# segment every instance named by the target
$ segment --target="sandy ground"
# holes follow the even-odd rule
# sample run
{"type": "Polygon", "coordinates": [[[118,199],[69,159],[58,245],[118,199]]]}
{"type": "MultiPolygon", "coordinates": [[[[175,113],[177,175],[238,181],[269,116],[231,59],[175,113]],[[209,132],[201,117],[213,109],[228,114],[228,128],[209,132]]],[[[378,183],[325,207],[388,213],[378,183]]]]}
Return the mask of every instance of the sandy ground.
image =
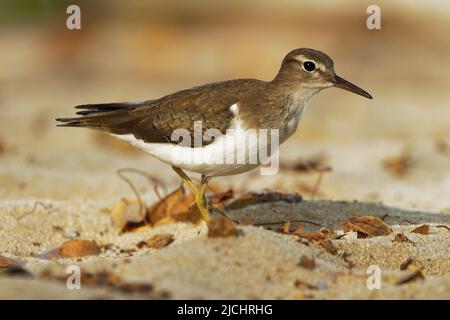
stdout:
{"type": "MultiPolygon", "coordinates": [[[[327,298],[348,299],[397,298],[448,299],[450,290],[448,247],[450,232],[439,225],[450,224],[449,215],[407,211],[374,204],[321,201],[306,201],[298,203],[273,203],[248,207],[230,212],[230,218],[253,217],[255,224],[268,223],[287,220],[310,220],[338,231],[349,216],[369,213],[374,216],[386,216],[385,221],[392,226],[394,233],[404,232],[412,243],[392,243],[393,234],[374,238],[357,239],[355,232],[333,241],[339,254],[332,254],[320,246],[300,241],[297,236],[282,234],[261,227],[249,226],[239,227],[240,236],[225,238],[207,238],[205,224],[198,226],[179,223],[152,228],[141,232],[118,235],[117,230],[111,227],[110,217],[100,211],[97,204],[53,202],[52,211],[40,209],[18,221],[7,212],[9,208],[2,208],[1,225],[2,252],[11,257],[19,258],[27,273],[5,274],[0,277],[1,298],[62,298],[67,299],[94,298],[255,299],[297,299],[327,298]],[[47,259],[42,254],[59,246],[75,230],[84,239],[94,240],[105,249],[97,256],[75,259],[47,259]],[[115,290],[103,283],[84,284],[83,276],[106,273],[116,275],[129,284],[152,286],[148,292],[115,290]],[[400,267],[409,257],[422,265],[425,278],[397,286],[397,281],[411,271],[400,271],[400,267]],[[168,233],[174,235],[174,242],[163,249],[138,248],[136,244],[155,235],[168,233]],[[82,272],[82,290],[69,290],[65,288],[66,270],[69,265],[78,265],[82,272]],[[378,265],[381,271],[381,289],[368,291],[366,270],[371,265],[378,265]],[[426,235],[411,233],[415,226],[405,222],[430,223],[430,233],[426,235]],[[299,265],[302,255],[315,260],[315,267],[312,271],[299,265]]],[[[8,207],[17,207],[18,203],[12,202],[8,207]]]]}

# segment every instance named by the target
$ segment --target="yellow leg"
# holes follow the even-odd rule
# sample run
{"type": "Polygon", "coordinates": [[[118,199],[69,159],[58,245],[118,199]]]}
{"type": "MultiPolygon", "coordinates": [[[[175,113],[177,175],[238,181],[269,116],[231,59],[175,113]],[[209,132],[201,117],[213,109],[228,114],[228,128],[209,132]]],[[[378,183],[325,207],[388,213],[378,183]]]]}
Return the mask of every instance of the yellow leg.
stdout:
{"type": "Polygon", "coordinates": [[[172,168],[180,177],[188,186],[195,195],[197,193],[197,189],[190,178],[187,176],[183,170],[177,167],[172,166],[172,168]]]}
{"type": "Polygon", "coordinates": [[[201,182],[199,188],[197,189],[191,179],[186,175],[182,169],[172,166],[173,170],[179,175],[192,191],[195,197],[195,201],[198,208],[204,220],[208,224],[210,220],[210,216],[206,204],[205,195],[207,184],[209,181],[208,177],[202,175],[201,182]]]}
{"type": "Polygon", "coordinates": [[[207,207],[205,195],[207,184],[209,182],[209,178],[205,176],[202,175],[201,182],[198,190],[195,196],[197,206],[203,218],[206,222],[208,224],[210,220],[210,216],[207,207]]]}

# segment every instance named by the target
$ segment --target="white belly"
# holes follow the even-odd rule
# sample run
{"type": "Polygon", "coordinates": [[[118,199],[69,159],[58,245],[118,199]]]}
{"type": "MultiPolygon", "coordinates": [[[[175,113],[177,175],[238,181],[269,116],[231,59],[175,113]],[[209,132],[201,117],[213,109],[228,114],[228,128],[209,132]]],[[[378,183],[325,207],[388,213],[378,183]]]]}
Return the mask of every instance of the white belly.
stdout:
{"type": "Polygon", "coordinates": [[[261,143],[253,133],[248,133],[243,130],[237,130],[232,134],[222,135],[213,142],[205,146],[194,148],[168,143],[147,143],[141,140],[136,139],[133,135],[112,135],[117,138],[125,141],[137,147],[154,156],[165,163],[187,170],[203,174],[209,176],[220,176],[237,174],[252,170],[262,164],[259,152],[269,157],[273,152],[278,150],[261,143]],[[265,148],[265,151],[260,151],[261,147],[265,148]]]}

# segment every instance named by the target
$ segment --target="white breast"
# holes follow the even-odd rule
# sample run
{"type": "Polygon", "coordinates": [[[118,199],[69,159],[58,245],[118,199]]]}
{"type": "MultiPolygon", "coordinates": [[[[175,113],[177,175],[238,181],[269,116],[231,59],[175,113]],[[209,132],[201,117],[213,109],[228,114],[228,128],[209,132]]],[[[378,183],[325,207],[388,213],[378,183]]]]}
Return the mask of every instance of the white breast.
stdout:
{"type": "Polygon", "coordinates": [[[300,90],[290,95],[286,100],[286,106],[284,106],[287,110],[280,132],[280,143],[282,143],[294,133],[297,129],[302,116],[306,108],[310,98],[319,91],[316,89],[303,89],[305,90],[300,90]]]}

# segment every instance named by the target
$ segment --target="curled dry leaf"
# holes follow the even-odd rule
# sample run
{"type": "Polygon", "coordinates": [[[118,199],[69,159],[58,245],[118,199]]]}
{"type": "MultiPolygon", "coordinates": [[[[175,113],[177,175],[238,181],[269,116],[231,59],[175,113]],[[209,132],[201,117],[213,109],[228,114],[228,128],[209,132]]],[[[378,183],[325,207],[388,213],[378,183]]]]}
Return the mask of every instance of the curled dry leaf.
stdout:
{"type": "Polygon", "coordinates": [[[280,192],[272,191],[266,191],[264,192],[250,192],[245,194],[233,201],[225,207],[227,211],[228,210],[235,210],[243,208],[252,205],[264,203],[278,202],[282,201],[290,203],[294,203],[303,201],[301,195],[297,194],[288,194],[280,192]]]}
{"type": "Polygon", "coordinates": [[[217,237],[230,237],[230,236],[234,237],[238,236],[239,232],[240,231],[236,228],[236,224],[230,220],[223,217],[219,217],[219,218],[213,220],[209,223],[208,228],[208,237],[214,238],[217,237]]]}
{"type": "Polygon", "coordinates": [[[300,258],[299,265],[301,267],[308,270],[312,270],[315,269],[316,266],[314,258],[310,258],[304,255],[303,254],[300,258]]]}
{"type": "Polygon", "coordinates": [[[358,238],[382,236],[387,235],[392,233],[391,228],[380,219],[378,217],[370,216],[353,216],[348,219],[343,226],[343,232],[356,231],[358,234],[358,238]]]}
{"type": "Polygon", "coordinates": [[[429,225],[425,224],[423,225],[422,225],[418,227],[417,227],[410,232],[414,233],[418,233],[421,234],[426,235],[428,234],[430,229],[429,225]]]}
{"type": "Polygon", "coordinates": [[[112,221],[115,228],[122,232],[130,230],[135,228],[144,224],[144,212],[139,213],[140,207],[139,200],[135,199],[122,198],[113,208],[110,213],[112,221]]]}
{"type": "Polygon", "coordinates": [[[392,242],[403,242],[412,243],[412,241],[402,232],[403,233],[399,233],[395,234],[394,239],[393,238],[392,242]]]}
{"type": "Polygon", "coordinates": [[[181,185],[179,188],[170,193],[164,197],[157,203],[151,207],[147,211],[147,220],[151,223],[155,224],[155,223],[159,222],[158,225],[166,223],[170,223],[176,221],[180,221],[189,220],[190,205],[194,202],[194,197],[192,194],[186,195],[185,189],[181,185]]]}
{"type": "Polygon", "coordinates": [[[60,255],[65,258],[75,258],[87,256],[98,255],[100,252],[100,248],[95,241],[91,241],[82,239],[75,239],[64,242],[60,248],[60,255]]]}
{"type": "Polygon", "coordinates": [[[160,249],[165,247],[171,244],[174,240],[174,236],[171,234],[159,234],[152,237],[149,240],[140,242],[136,245],[140,248],[145,247],[156,249],[160,249]]]}

